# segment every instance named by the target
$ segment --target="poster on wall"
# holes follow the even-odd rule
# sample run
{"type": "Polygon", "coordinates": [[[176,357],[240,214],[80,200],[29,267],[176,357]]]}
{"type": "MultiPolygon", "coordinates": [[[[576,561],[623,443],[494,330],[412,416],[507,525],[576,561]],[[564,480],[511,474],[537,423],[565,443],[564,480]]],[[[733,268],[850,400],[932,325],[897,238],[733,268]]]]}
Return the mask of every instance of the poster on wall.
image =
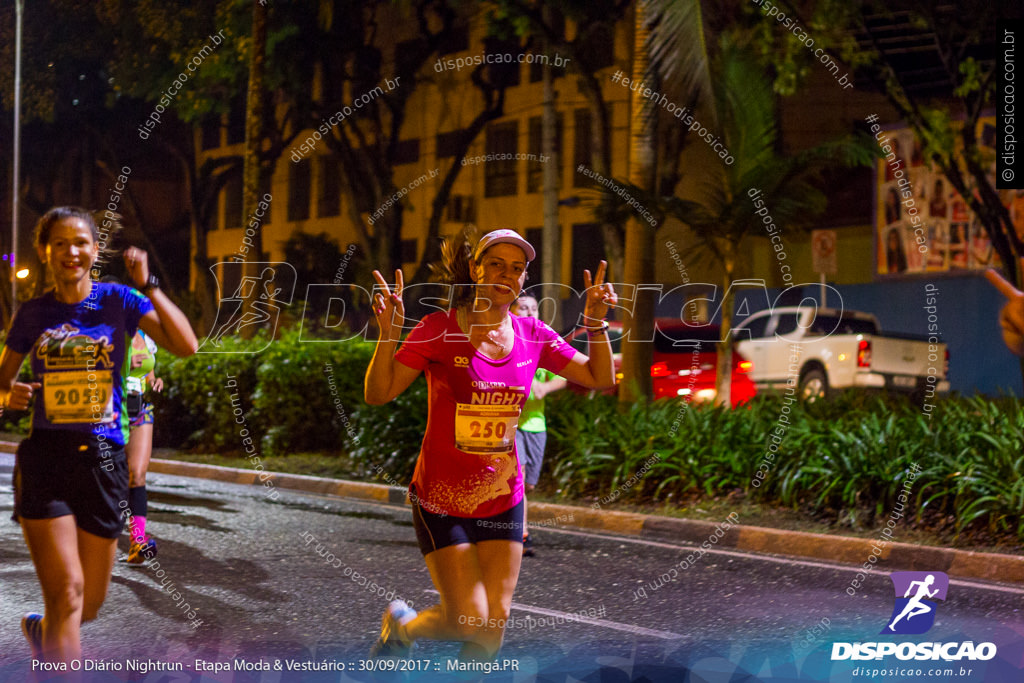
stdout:
{"type": "MultiPolygon", "coordinates": [[[[1000,261],[982,224],[970,209],[967,203],[937,168],[933,168],[925,161],[920,141],[909,127],[897,127],[880,132],[877,137],[887,156],[876,161],[875,194],[875,215],[876,275],[883,277],[979,270],[1000,265],[1000,261]]],[[[995,186],[995,117],[981,117],[978,122],[978,138],[983,157],[991,163],[990,180],[995,186]]],[[[1000,190],[1000,195],[1010,212],[1018,235],[1024,236],[1024,191],[1000,190]]]]}

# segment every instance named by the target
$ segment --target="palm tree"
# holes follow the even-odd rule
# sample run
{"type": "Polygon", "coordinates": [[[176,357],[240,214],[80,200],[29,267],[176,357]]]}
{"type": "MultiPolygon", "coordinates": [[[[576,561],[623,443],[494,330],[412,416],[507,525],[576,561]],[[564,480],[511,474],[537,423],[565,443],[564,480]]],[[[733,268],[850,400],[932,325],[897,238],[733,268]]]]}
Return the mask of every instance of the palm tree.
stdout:
{"type": "MultiPolygon", "coordinates": [[[[640,0],[633,7],[634,44],[631,79],[668,84],[669,99],[675,102],[703,100],[710,88],[707,70],[700,0],[679,0],[670,3],[640,0]]],[[[656,142],[659,113],[654,103],[634,89],[630,101],[630,142],[629,183],[636,191],[635,196],[657,195],[655,188],[665,187],[671,193],[680,176],[659,172],[658,153],[656,142]]],[[[654,282],[655,227],[636,215],[628,219],[625,235],[624,282],[634,285],[654,282]]],[[[653,392],[649,368],[653,361],[653,347],[643,341],[623,342],[621,371],[626,379],[620,387],[620,403],[628,404],[645,397],[649,399],[653,392]]],[[[634,306],[623,317],[626,339],[647,340],[653,337],[654,291],[638,289],[634,293],[634,306]]],[[[609,204],[619,201],[609,194],[609,204]]]]}

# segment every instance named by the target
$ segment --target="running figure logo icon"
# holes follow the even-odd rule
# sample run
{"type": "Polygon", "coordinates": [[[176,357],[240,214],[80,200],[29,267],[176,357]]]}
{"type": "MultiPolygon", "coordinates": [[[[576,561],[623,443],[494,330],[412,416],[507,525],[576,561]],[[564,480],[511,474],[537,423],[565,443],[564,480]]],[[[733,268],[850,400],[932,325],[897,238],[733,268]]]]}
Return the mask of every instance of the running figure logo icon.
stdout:
{"type": "Polygon", "coordinates": [[[231,295],[220,300],[214,327],[210,334],[202,343],[196,353],[254,353],[264,350],[271,342],[275,334],[282,309],[291,303],[296,283],[296,271],[291,264],[284,262],[264,262],[247,264],[243,262],[224,262],[210,267],[216,278],[216,267],[221,265],[224,284],[233,283],[234,289],[226,288],[218,281],[218,287],[221,292],[233,291],[231,295]],[[241,330],[251,326],[253,330],[264,329],[268,330],[268,339],[261,348],[242,351],[224,351],[223,343],[226,338],[241,336],[241,330]],[[257,277],[246,274],[246,267],[256,266],[257,277]]]}
{"type": "Polygon", "coordinates": [[[933,625],[938,604],[932,600],[945,600],[949,584],[948,576],[942,572],[908,572],[893,572],[890,576],[894,586],[895,596],[895,605],[888,624],[881,634],[894,634],[913,635],[926,633],[933,625]]]}

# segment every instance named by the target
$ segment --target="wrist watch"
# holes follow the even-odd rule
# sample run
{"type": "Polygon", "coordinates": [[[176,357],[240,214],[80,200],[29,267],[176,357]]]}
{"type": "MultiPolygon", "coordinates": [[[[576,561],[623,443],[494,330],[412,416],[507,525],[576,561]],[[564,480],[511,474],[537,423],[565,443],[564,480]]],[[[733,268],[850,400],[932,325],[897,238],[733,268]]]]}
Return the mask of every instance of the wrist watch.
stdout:
{"type": "Polygon", "coordinates": [[[148,296],[152,290],[160,287],[160,282],[156,274],[150,273],[144,286],[141,287],[139,291],[143,294],[148,296]]]}

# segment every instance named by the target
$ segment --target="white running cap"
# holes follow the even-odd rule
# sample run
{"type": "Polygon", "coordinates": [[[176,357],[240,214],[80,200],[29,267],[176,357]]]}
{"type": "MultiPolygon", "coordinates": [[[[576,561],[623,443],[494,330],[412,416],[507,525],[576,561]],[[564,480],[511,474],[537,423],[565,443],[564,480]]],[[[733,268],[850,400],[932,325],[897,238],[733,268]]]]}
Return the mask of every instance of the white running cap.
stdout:
{"type": "Polygon", "coordinates": [[[535,250],[530,243],[513,230],[509,229],[500,229],[488,233],[481,238],[476,248],[474,256],[474,260],[479,260],[484,251],[495,244],[504,243],[512,244],[521,248],[524,252],[528,261],[532,261],[536,258],[536,254],[535,250]]]}

